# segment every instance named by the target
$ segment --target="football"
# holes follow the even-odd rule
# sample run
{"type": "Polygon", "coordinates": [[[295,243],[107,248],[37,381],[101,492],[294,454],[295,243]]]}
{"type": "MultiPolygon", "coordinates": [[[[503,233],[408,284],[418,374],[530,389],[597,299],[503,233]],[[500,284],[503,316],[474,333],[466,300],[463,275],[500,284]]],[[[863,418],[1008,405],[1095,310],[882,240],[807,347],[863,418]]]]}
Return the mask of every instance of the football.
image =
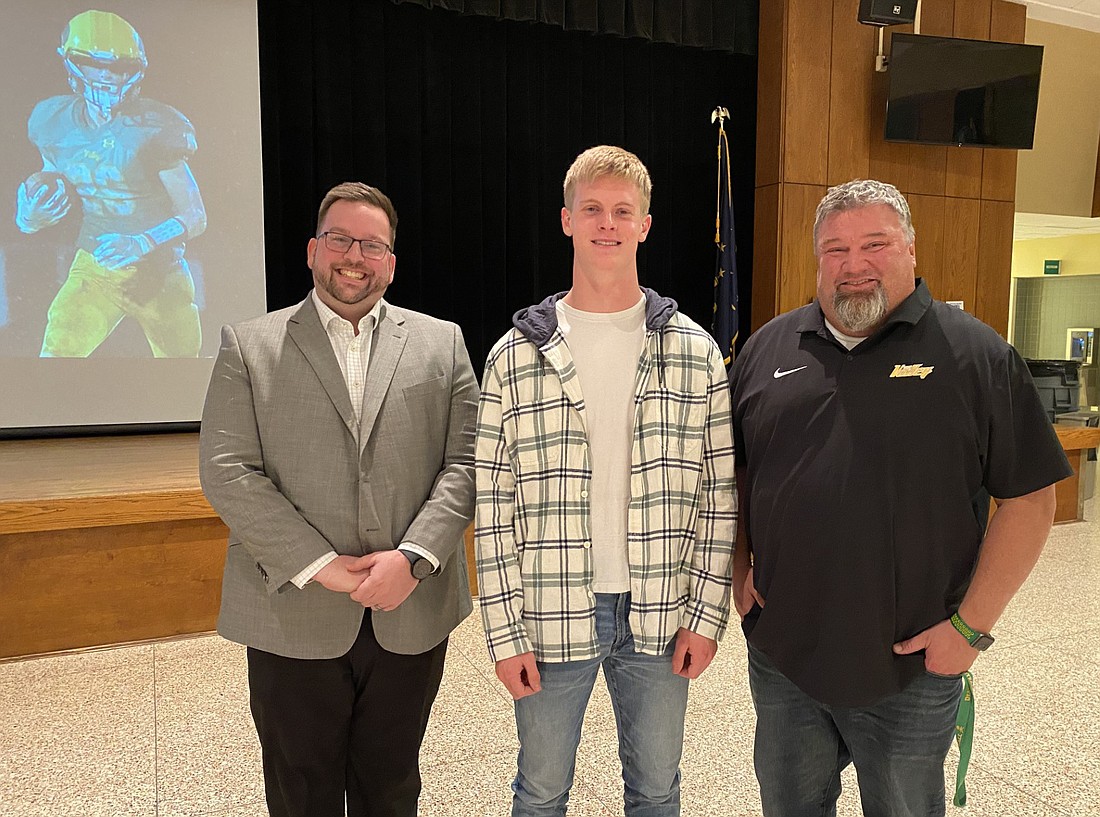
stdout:
{"type": "Polygon", "coordinates": [[[59,204],[68,197],[67,185],[64,176],[58,172],[41,170],[30,175],[24,182],[27,197],[32,200],[37,198],[39,202],[46,202],[56,191],[60,191],[59,204]]]}

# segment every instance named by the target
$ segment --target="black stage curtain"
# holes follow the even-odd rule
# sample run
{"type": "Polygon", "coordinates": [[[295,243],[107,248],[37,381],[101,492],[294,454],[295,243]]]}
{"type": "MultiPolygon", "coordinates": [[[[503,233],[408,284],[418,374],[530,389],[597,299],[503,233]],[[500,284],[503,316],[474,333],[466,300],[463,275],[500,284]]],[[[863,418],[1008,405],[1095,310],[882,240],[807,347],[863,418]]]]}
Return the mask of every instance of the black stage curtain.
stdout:
{"type": "Polygon", "coordinates": [[[475,14],[510,20],[547,23],[563,29],[637,37],[658,42],[725,50],[735,53],[753,55],[757,52],[758,0],[392,0],[396,3],[414,3],[426,8],[436,7],[468,14],[475,14]]]}
{"type": "Polygon", "coordinates": [[[330,186],[349,179],[376,184],[392,198],[399,214],[396,277],[386,297],[394,303],[460,323],[478,372],[492,343],[509,328],[513,311],[570,286],[571,245],[560,229],[563,175],[577,153],[597,143],[619,144],[639,154],[654,179],[653,229],[639,256],[642,283],[678,300],[684,312],[709,328],[715,255],[716,131],[709,114],[716,105],[729,107],[743,324],[747,326],[751,256],[755,113],[755,57],[564,30],[546,25],[501,21],[379,0],[259,3],[259,19],[268,305],[272,310],[298,302],[312,286],[304,255],[320,199],[330,186]]]}

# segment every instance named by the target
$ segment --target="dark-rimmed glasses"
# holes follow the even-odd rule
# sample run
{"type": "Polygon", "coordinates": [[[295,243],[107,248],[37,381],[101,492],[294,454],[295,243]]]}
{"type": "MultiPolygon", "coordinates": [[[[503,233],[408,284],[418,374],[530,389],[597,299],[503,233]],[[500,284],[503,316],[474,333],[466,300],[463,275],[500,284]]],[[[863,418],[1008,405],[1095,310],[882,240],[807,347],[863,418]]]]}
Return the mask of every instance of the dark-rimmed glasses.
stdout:
{"type": "Polygon", "coordinates": [[[318,236],[330,251],[343,254],[348,253],[354,244],[358,243],[362,257],[373,260],[380,260],[385,257],[387,253],[391,252],[391,247],[385,243],[370,239],[356,239],[337,232],[327,231],[318,236]]]}

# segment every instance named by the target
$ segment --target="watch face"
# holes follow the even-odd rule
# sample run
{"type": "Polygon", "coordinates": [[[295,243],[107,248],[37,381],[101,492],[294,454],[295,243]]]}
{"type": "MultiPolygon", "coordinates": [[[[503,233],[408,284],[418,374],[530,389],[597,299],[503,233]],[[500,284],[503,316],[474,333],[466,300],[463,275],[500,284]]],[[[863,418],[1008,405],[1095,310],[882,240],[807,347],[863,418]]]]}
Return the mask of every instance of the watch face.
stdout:
{"type": "Polygon", "coordinates": [[[972,646],[979,651],[984,651],[994,643],[994,639],[993,636],[986,634],[982,634],[973,642],[972,646]]]}
{"type": "Polygon", "coordinates": [[[426,558],[421,557],[411,566],[412,574],[416,579],[421,580],[431,575],[435,571],[430,561],[426,558]]]}

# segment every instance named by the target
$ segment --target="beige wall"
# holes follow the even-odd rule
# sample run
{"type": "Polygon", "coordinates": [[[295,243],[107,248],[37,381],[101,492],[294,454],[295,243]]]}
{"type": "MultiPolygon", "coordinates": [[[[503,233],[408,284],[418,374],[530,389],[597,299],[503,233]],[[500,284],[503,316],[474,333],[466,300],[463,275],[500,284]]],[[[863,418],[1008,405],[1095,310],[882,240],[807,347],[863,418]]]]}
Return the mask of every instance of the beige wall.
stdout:
{"type": "Polygon", "coordinates": [[[1097,148],[1100,131],[1100,33],[1028,19],[1025,42],[1045,45],[1034,146],[1032,150],[1019,152],[1016,186],[1016,211],[1022,212],[1082,216],[1091,216],[1096,175],[1097,148]]]}
{"type": "Polygon", "coordinates": [[[1013,243],[1012,270],[1012,277],[1043,277],[1043,262],[1048,259],[1058,259],[1062,260],[1061,275],[1091,275],[1100,274],[1100,234],[1085,234],[1026,240],[1018,240],[1013,243]]]}

